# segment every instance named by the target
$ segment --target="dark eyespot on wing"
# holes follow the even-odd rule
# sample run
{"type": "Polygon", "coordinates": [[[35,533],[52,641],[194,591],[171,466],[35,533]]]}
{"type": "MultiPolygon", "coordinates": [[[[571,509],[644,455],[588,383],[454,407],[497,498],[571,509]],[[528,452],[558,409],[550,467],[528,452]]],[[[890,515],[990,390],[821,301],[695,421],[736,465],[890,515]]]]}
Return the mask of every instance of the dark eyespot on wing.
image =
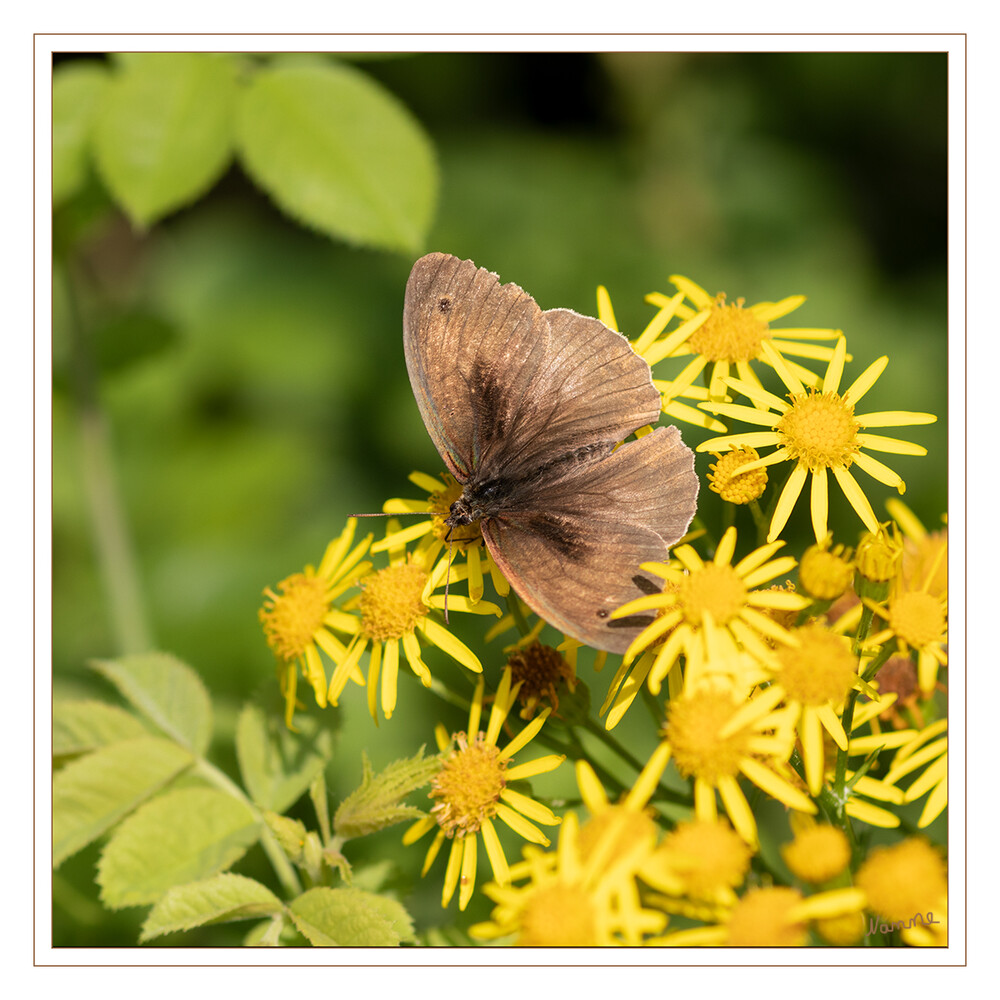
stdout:
{"type": "Polygon", "coordinates": [[[440,296],[438,303],[438,310],[442,313],[449,313],[452,307],[452,300],[450,296],[440,296]]]}
{"type": "Polygon", "coordinates": [[[638,574],[632,577],[632,581],[635,586],[646,595],[652,595],[660,593],[662,588],[647,577],[638,574]]]}
{"type": "Polygon", "coordinates": [[[606,623],[606,627],[610,629],[619,629],[640,630],[644,629],[653,624],[656,619],[655,616],[639,615],[630,616],[611,620],[606,623]]]}

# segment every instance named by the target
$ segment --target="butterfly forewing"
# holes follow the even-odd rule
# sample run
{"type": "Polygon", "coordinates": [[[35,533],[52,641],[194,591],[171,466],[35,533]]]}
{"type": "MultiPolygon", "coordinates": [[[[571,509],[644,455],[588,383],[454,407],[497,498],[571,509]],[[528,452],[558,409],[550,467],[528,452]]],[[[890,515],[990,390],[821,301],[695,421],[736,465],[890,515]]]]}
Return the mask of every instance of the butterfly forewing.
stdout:
{"type": "Polygon", "coordinates": [[[565,309],[542,312],[528,293],[470,262],[436,252],[416,261],[407,286],[404,313],[404,349],[412,386],[426,427],[448,468],[465,487],[462,500],[480,521],[484,539],[499,567],[532,609],[565,632],[598,648],[623,652],[644,621],[610,619],[612,610],[656,586],[639,568],[641,562],[663,561],[694,515],[698,484],[691,451],[683,445],[675,428],[666,428],[612,450],[635,429],[658,420],[661,405],[646,362],[634,354],[628,341],[596,320],[565,309]]]}
{"type": "Polygon", "coordinates": [[[493,455],[502,452],[512,427],[526,423],[521,411],[530,397],[529,386],[548,348],[548,327],[532,297],[513,284],[501,285],[494,274],[446,254],[430,254],[417,261],[408,280],[404,309],[404,351],[413,390],[424,422],[440,454],[460,482],[465,482],[493,455]]]}
{"type": "Polygon", "coordinates": [[[433,253],[417,262],[408,283],[404,316],[404,345],[413,388],[424,419],[442,456],[458,465],[457,477],[464,483],[478,471],[482,478],[529,477],[538,469],[589,448],[609,449],[637,428],[658,419],[660,400],[645,362],[634,354],[627,339],[593,319],[562,308],[542,313],[530,296],[514,284],[501,285],[497,276],[467,261],[433,253]]]}

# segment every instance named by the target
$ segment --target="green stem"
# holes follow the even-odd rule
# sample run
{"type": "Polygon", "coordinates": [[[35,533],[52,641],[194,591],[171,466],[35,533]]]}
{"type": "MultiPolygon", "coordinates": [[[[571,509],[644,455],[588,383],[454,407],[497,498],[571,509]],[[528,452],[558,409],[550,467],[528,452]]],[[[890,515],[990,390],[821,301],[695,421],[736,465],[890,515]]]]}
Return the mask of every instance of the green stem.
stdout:
{"type": "MultiPolygon", "coordinates": [[[[840,799],[845,796],[846,776],[848,761],[848,751],[838,749],[834,783],[834,794],[840,799]]],[[[862,605],[863,611],[853,645],[854,655],[859,655],[869,632],[872,620],[872,612],[866,605],[862,605]]],[[[849,740],[853,725],[853,715],[859,691],[852,689],[848,694],[841,720],[845,735],[849,740]]],[[[879,653],[866,670],[863,679],[869,682],[888,658],[892,649],[891,643],[880,648],[879,653]]]]}
{"type": "Polygon", "coordinates": [[[240,801],[248,808],[260,825],[261,831],[261,844],[286,892],[291,897],[299,895],[303,890],[296,871],[280,846],[260,811],[236,784],[223,772],[204,758],[199,758],[194,769],[216,787],[240,801]]]}
{"type": "Polygon", "coordinates": [[[124,654],[142,652],[152,648],[153,643],[147,617],[140,594],[139,575],[118,487],[111,436],[106,416],[100,404],[93,353],[81,317],[72,273],[67,269],[66,285],[69,314],[74,399],[77,410],[80,433],[80,453],[85,491],[100,572],[107,592],[112,630],[118,650],[124,654]]]}
{"type": "Polygon", "coordinates": [[[521,636],[526,636],[530,632],[530,628],[522,610],[519,599],[513,590],[510,590],[506,599],[507,606],[513,618],[515,624],[521,636]]]}

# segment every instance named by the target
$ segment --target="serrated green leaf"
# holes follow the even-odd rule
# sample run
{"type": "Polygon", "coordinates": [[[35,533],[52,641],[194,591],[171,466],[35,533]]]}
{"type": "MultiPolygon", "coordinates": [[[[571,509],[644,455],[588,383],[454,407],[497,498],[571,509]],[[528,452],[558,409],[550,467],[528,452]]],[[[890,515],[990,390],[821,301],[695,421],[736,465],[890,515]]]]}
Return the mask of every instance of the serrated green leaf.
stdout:
{"type": "Polygon", "coordinates": [[[210,877],[234,864],[259,837],[260,825],[246,805],[229,795],[211,788],[187,788],[163,794],[140,808],[121,824],[107,845],[100,859],[97,879],[105,905],[115,908],[156,902],[170,887],[210,877]]]}
{"type": "Polygon", "coordinates": [[[52,89],[52,123],[53,159],[52,194],[54,207],[65,202],[82,188],[87,176],[89,143],[92,125],[103,95],[109,83],[109,75],[104,66],[96,61],[79,61],[59,66],[54,70],[52,89]]]}
{"type": "Polygon", "coordinates": [[[211,878],[171,888],[153,907],[142,927],[140,941],[144,942],[161,935],[202,925],[265,917],[281,913],[284,909],[282,901],[265,886],[253,879],[232,873],[222,873],[211,878]]]}
{"type": "Polygon", "coordinates": [[[357,243],[414,252],[421,248],[432,218],[436,198],[437,170],[431,143],[419,123],[397,99],[366,75],[342,64],[272,68],[261,70],[242,96],[238,122],[238,153],[249,175],[293,218],[326,234],[357,243]]]}
{"type": "Polygon", "coordinates": [[[113,683],[128,701],[170,737],[200,756],[204,754],[210,742],[212,729],[212,708],[207,690],[196,672],[175,657],[164,653],[150,653],[110,660],[92,661],[91,666],[113,683]]]}
{"type": "Polygon", "coordinates": [[[222,174],[232,158],[234,115],[237,97],[236,63],[230,55],[202,53],[147,53],[141,57],[120,61],[96,119],[93,140],[96,163],[105,185],[136,225],[144,227],[204,194],[222,174]]]}
{"type": "Polygon", "coordinates": [[[194,759],[189,751],[168,740],[151,735],[110,744],[67,764],[53,777],[53,865],[57,866],[68,857],[101,835],[193,763],[194,759]]]}
{"type": "Polygon", "coordinates": [[[302,856],[304,846],[308,832],[304,824],[299,819],[283,816],[271,810],[264,810],[263,815],[265,821],[289,860],[296,863],[302,856]]]}
{"type": "Polygon", "coordinates": [[[373,776],[367,756],[363,756],[363,783],[342,801],[334,817],[334,830],[337,835],[346,839],[370,834],[394,824],[418,818],[425,814],[415,807],[402,804],[402,799],[416,789],[426,785],[441,768],[438,757],[424,758],[422,747],[413,758],[402,759],[389,765],[377,776],[373,776]]]}
{"type": "Polygon", "coordinates": [[[332,754],[332,738],[329,731],[308,718],[302,720],[298,734],[291,733],[278,719],[268,716],[260,707],[248,703],[241,712],[237,723],[236,748],[242,777],[253,801],[262,808],[282,812],[304,794],[332,754]]]}
{"type": "Polygon", "coordinates": [[[58,757],[77,755],[123,740],[132,739],[149,734],[143,723],[130,713],[120,707],[95,700],[57,701],[53,707],[53,756],[58,757]]]}
{"type": "Polygon", "coordinates": [[[413,921],[403,906],[394,900],[353,888],[337,889],[319,887],[307,891],[290,903],[288,909],[297,928],[315,946],[394,946],[413,937],[413,921]]]}

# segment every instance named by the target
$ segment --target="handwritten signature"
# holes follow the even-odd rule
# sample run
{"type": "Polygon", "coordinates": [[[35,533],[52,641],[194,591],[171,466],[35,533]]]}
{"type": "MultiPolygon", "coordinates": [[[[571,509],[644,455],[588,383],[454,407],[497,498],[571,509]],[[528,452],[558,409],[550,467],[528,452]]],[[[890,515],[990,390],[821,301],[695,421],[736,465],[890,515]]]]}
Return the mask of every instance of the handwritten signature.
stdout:
{"type": "Polygon", "coordinates": [[[934,919],[933,911],[928,911],[925,919],[924,915],[918,912],[907,921],[882,922],[880,917],[869,918],[869,925],[866,938],[877,931],[884,934],[888,934],[895,930],[907,929],[918,923],[924,925],[940,924],[940,922],[934,919]]]}

